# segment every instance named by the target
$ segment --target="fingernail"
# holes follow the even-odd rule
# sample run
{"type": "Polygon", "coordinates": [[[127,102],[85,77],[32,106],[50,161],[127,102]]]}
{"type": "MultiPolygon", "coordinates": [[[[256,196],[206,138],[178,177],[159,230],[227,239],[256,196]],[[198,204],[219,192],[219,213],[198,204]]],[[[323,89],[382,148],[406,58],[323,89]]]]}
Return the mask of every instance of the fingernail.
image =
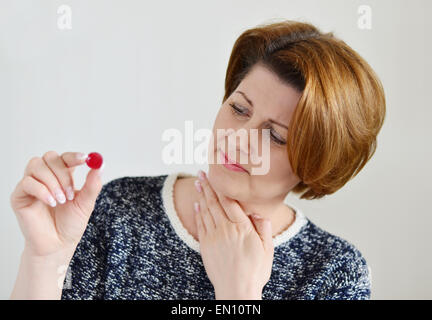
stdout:
{"type": "Polygon", "coordinates": [[[257,215],[258,214],[253,214],[253,217],[256,219],[262,219],[261,216],[257,215]]]}
{"type": "Polygon", "coordinates": [[[200,180],[204,181],[205,177],[204,176],[204,172],[201,170],[198,171],[198,176],[200,180]]]}
{"type": "Polygon", "coordinates": [[[200,212],[199,211],[199,203],[198,202],[194,202],[194,208],[196,213],[200,212]]]}
{"type": "Polygon", "coordinates": [[[202,187],[199,181],[200,180],[195,180],[195,186],[197,190],[197,191],[201,193],[202,191],[202,187]]]}
{"type": "Polygon", "coordinates": [[[78,160],[83,160],[87,158],[88,156],[88,154],[82,153],[77,153],[76,156],[78,160]]]}
{"type": "Polygon", "coordinates": [[[66,189],[66,192],[68,200],[73,200],[74,196],[74,192],[72,187],[70,186],[69,185],[66,189]]]}
{"type": "Polygon", "coordinates": [[[50,195],[48,197],[48,202],[49,202],[51,207],[55,207],[56,206],[56,202],[54,198],[50,195]]]}
{"type": "Polygon", "coordinates": [[[55,192],[56,197],[58,201],[62,204],[66,202],[66,199],[64,194],[61,190],[57,189],[55,192]]]}

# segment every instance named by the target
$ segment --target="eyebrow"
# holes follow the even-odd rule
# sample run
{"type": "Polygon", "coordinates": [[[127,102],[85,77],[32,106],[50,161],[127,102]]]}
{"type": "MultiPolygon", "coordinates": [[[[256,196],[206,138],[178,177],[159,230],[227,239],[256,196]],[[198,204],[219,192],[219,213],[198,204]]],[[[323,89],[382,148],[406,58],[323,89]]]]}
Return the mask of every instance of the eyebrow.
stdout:
{"type": "MultiPolygon", "coordinates": [[[[252,107],[254,107],[253,103],[247,96],[244,92],[237,90],[234,92],[240,93],[252,107]]],[[[268,119],[269,122],[276,124],[285,128],[288,129],[288,127],[283,124],[280,123],[272,119],[268,119]]]]}

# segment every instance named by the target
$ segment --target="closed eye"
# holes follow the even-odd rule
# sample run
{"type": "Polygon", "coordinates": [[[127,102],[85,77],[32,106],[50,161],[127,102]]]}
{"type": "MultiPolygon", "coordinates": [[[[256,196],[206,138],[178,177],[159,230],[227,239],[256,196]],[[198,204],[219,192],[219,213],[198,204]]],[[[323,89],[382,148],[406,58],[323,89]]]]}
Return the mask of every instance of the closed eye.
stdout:
{"type": "MultiPolygon", "coordinates": [[[[229,106],[230,104],[233,113],[240,116],[247,116],[247,110],[246,112],[239,107],[234,103],[230,103],[229,106]]],[[[271,130],[271,137],[275,143],[276,143],[279,145],[285,145],[286,143],[286,142],[278,138],[274,133],[272,127],[271,130]]]]}
{"type": "Polygon", "coordinates": [[[236,114],[243,115],[247,114],[243,111],[233,103],[232,103],[230,104],[229,104],[232,108],[236,114]]]}

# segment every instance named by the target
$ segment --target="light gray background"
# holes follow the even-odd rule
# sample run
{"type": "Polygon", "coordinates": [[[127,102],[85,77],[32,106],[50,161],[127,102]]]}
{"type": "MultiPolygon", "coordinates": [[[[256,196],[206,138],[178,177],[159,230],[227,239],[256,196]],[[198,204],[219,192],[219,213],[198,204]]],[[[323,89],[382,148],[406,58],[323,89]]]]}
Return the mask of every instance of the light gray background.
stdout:
{"type": "MultiPolygon", "coordinates": [[[[432,14],[431,1],[346,1],[287,1],[112,1],[102,0],[47,1],[0,0],[0,66],[1,150],[0,164],[2,171],[0,185],[0,298],[7,299],[14,283],[24,241],[9,202],[9,197],[30,158],[55,149],[59,154],[66,151],[99,152],[105,157],[105,182],[121,176],[158,175],[182,170],[193,173],[207,166],[194,165],[168,166],[161,161],[161,152],[166,143],[161,141],[162,131],[175,127],[184,132],[184,120],[193,120],[194,128],[211,128],[222,99],[225,72],[232,45],[242,31],[272,19],[290,19],[311,22],[324,31],[333,31],[363,56],[377,72],[385,88],[387,103],[387,116],[378,140],[378,151],[358,176],[335,194],[321,200],[301,201],[289,195],[288,201],[301,208],[309,218],[323,228],[350,241],[360,249],[372,269],[372,299],[432,299],[432,263],[430,191],[430,125],[432,113],[430,99],[431,79],[431,23],[428,15],[432,14]],[[72,7],[72,30],[59,30],[57,26],[57,9],[62,3],[72,7]],[[372,30],[362,30],[357,27],[358,7],[364,4],[372,7],[372,30]]],[[[77,169],[75,178],[80,188],[88,171],[84,166],[77,169]]]]}

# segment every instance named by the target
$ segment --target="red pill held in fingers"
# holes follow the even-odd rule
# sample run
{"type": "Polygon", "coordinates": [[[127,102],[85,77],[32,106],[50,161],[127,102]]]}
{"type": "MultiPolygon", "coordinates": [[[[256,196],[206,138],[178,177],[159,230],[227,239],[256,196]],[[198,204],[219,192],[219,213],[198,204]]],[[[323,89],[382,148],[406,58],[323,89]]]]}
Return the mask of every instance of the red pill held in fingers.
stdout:
{"type": "Polygon", "coordinates": [[[102,166],[103,160],[102,155],[96,152],[92,152],[90,153],[89,153],[87,158],[86,161],[87,165],[91,168],[94,169],[98,169],[102,166]]]}

